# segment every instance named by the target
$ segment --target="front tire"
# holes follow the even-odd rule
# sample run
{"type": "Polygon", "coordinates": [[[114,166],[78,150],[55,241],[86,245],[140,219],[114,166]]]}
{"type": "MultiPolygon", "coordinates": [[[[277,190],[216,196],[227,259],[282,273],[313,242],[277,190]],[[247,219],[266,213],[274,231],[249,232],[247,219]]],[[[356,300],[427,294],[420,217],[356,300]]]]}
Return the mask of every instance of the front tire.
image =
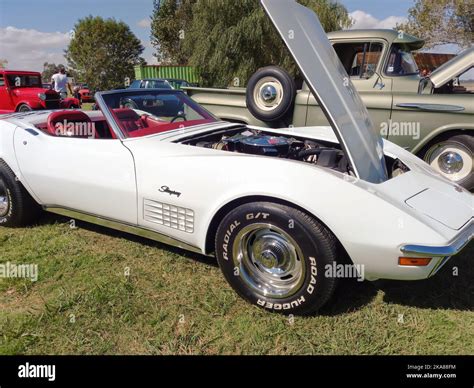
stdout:
{"type": "Polygon", "coordinates": [[[287,206],[268,202],[243,204],[230,212],[220,223],[216,236],[216,254],[219,265],[226,279],[237,293],[251,303],[270,311],[287,314],[304,315],[316,312],[328,301],[335,289],[336,279],[324,276],[326,267],[336,261],[336,239],[328,229],[313,218],[298,210],[287,206]]]}
{"type": "Polygon", "coordinates": [[[0,160],[0,226],[15,227],[28,225],[37,220],[40,214],[41,210],[39,206],[26,190],[9,167],[4,161],[0,160]]]}
{"type": "Polygon", "coordinates": [[[18,108],[17,111],[20,112],[28,112],[32,111],[32,109],[29,105],[25,104],[21,104],[18,108]]]}
{"type": "Polygon", "coordinates": [[[474,165],[473,161],[474,149],[474,136],[467,134],[458,134],[447,134],[428,144],[419,155],[422,159],[443,176],[462,186],[468,190],[474,190],[474,165]]]}

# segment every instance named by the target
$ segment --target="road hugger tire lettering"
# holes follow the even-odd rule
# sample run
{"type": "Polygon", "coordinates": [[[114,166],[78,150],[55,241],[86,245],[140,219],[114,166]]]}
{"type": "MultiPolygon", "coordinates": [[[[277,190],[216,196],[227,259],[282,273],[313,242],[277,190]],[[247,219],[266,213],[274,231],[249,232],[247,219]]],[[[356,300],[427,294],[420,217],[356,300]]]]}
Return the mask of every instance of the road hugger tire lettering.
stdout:
{"type": "Polygon", "coordinates": [[[313,218],[298,210],[287,206],[268,202],[259,202],[242,205],[230,212],[221,222],[216,235],[216,255],[223,274],[234,290],[241,296],[253,304],[268,310],[289,314],[305,315],[316,311],[327,302],[335,289],[336,279],[325,277],[324,267],[336,261],[336,239],[326,227],[313,218]]]}

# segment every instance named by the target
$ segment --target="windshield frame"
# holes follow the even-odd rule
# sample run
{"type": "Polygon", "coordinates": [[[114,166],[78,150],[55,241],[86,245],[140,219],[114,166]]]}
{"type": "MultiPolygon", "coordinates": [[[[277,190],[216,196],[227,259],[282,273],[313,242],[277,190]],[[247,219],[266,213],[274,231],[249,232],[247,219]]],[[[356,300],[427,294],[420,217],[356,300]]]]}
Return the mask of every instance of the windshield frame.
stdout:
{"type": "MultiPolygon", "coordinates": [[[[106,103],[104,97],[111,95],[119,95],[128,96],[150,94],[156,94],[179,95],[180,98],[184,98],[185,102],[190,105],[193,110],[200,114],[204,114],[204,120],[208,119],[209,120],[208,124],[218,123],[218,122],[222,121],[189,97],[187,94],[180,90],[170,89],[153,89],[122,89],[96,93],[95,97],[99,110],[103,113],[106,120],[112,130],[118,139],[122,140],[146,137],[155,135],[161,133],[159,132],[137,137],[129,136],[129,134],[124,131],[116,116],[106,103]]],[[[185,131],[198,125],[207,124],[203,123],[201,124],[197,124],[186,127],[179,126],[166,132],[181,131],[185,131]]]]}
{"type": "Polygon", "coordinates": [[[388,51],[385,63],[383,67],[383,72],[386,77],[402,77],[418,75],[420,74],[420,70],[417,63],[414,55],[414,51],[408,46],[404,44],[400,43],[393,43],[388,51]],[[395,48],[401,50],[405,53],[410,54],[411,57],[416,67],[416,72],[401,74],[396,74],[388,72],[388,69],[391,57],[393,53],[395,48]]]}

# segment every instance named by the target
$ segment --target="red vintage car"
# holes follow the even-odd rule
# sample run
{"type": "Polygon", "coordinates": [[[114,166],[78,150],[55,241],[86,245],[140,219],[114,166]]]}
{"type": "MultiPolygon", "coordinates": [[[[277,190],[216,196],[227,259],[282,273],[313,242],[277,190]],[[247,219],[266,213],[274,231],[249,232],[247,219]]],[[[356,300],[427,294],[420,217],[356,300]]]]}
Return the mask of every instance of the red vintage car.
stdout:
{"type": "Polygon", "coordinates": [[[0,114],[18,111],[25,112],[33,110],[50,109],[72,109],[80,107],[80,101],[75,98],[69,98],[61,99],[59,94],[55,91],[44,87],[42,83],[40,72],[6,70],[0,69],[0,114]]]}
{"type": "Polygon", "coordinates": [[[86,103],[90,102],[94,102],[94,98],[87,84],[81,84],[79,85],[78,86],[79,90],[78,91],[79,97],[81,102],[86,103]]]}

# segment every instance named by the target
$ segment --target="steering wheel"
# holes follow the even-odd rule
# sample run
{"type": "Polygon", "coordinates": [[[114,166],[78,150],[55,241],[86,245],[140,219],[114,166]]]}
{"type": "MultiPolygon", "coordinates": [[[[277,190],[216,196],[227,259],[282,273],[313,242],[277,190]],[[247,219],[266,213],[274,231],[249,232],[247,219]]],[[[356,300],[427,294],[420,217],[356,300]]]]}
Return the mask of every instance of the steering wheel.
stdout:
{"type": "Polygon", "coordinates": [[[120,104],[123,108],[134,109],[138,109],[138,107],[136,103],[131,99],[130,98],[126,98],[120,101],[122,103],[120,104]]]}
{"type": "Polygon", "coordinates": [[[170,123],[174,123],[177,119],[181,118],[185,121],[187,121],[187,119],[185,113],[181,111],[179,111],[177,115],[171,119],[170,123]]]}

